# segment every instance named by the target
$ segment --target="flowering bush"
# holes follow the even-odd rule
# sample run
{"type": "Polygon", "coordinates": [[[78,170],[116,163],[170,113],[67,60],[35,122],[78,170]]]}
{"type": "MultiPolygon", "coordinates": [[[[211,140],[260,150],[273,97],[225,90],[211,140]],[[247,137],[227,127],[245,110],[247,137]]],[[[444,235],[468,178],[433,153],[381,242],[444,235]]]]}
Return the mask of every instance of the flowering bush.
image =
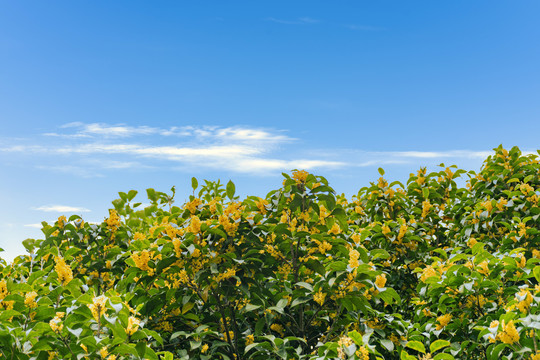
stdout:
{"type": "Polygon", "coordinates": [[[10,264],[0,261],[0,354],[9,359],[352,359],[540,359],[536,329],[540,331],[540,278],[539,223],[540,167],[536,155],[523,155],[517,147],[509,151],[499,147],[486,160],[479,173],[442,166],[441,171],[428,173],[422,168],[405,183],[387,181],[381,168],[381,178],[350,199],[337,195],[324,177],[298,171],[284,175],[283,187],[268,194],[264,199],[252,196],[239,200],[233,183],[207,182],[202,187],[193,179],[193,193],[182,207],[174,205],[175,189],[169,194],[147,189],[150,207],[133,202],[138,192],[119,193],[107,218],[100,224],[88,224],[78,216],[60,217],[55,224],[43,223],[44,240],[25,240],[29,255],[21,255],[10,264]]]}

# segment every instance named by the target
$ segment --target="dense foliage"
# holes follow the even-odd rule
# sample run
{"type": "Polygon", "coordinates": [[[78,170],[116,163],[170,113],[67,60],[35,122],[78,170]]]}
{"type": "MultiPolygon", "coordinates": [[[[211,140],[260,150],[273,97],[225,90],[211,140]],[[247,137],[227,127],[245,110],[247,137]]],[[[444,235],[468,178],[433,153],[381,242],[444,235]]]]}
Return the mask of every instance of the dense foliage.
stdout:
{"type": "Polygon", "coordinates": [[[193,178],[193,194],[183,206],[174,206],[174,195],[147,189],[150,207],[133,202],[137,192],[120,193],[107,218],[100,224],[88,224],[78,216],[60,217],[54,225],[43,223],[44,240],[25,240],[29,255],[18,256],[11,265],[2,260],[0,267],[0,354],[7,359],[354,359],[540,359],[538,346],[540,323],[540,277],[539,224],[540,166],[536,155],[523,155],[517,147],[508,151],[499,146],[478,173],[442,166],[439,172],[412,174],[406,184],[380,179],[350,199],[337,195],[324,178],[300,170],[284,176],[283,188],[270,192],[265,199],[251,196],[239,201],[232,183],[206,182],[201,188],[193,178]]]}

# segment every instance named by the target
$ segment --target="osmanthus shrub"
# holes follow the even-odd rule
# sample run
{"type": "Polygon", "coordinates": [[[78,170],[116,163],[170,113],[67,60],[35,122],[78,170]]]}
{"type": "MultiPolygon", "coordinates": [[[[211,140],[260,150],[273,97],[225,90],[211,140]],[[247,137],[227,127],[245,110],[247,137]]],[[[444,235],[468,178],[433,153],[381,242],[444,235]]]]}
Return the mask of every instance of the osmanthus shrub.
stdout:
{"type": "Polygon", "coordinates": [[[381,168],[381,178],[350,199],[336,194],[325,178],[300,170],[284,175],[283,186],[263,198],[249,196],[241,201],[235,194],[234,183],[207,182],[202,186],[193,178],[193,192],[186,204],[175,205],[175,188],[168,194],[147,189],[150,207],[135,201],[137,191],[122,192],[102,224],[87,224],[79,216],[60,217],[54,225],[43,223],[44,240],[25,240],[29,255],[19,256],[10,265],[2,260],[0,283],[0,354],[7,359],[480,359],[540,359],[538,332],[540,328],[540,275],[539,224],[540,166],[535,155],[523,155],[517,147],[508,151],[499,146],[487,159],[478,173],[442,166],[440,171],[429,173],[422,168],[405,183],[387,181],[381,168]]]}

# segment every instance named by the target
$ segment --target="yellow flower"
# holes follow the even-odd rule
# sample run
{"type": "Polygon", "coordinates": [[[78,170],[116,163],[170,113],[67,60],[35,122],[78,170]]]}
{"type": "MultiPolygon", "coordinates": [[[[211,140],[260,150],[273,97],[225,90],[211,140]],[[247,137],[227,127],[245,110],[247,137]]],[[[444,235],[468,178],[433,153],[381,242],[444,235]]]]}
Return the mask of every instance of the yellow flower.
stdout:
{"type": "Polygon", "coordinates": [[[324,294],[320,288],[319,291],[313,295],[314,297],[314,301],[318,303],[318,304],[322,306],[324,303],[326,295],[325,292],[324,294]]]}
{"type": "Polygon", "coordinates": [[[507,344],[512,344],[518,342],[519,342],[520,337],[518,332],[516,328],[515,327],[513,320],[512,320],[507,324],[506,325],[503,319],[502,326],[502,331],[498,334],[498,338],[503,342],[507,344]]]}
{"type": "Polygon", "coordinates": [[[9,293],[7,288],[7,284],[5,280],[1,280],[0,283],[0,300],[3,300],[9,293]]]}
{"type": "Polygon", "coordinates": [[[422,212],[421,217],[424,218],[426,217],[429,212],[430,208],[431,208],[431,204],[430,204],[429,200],[425,200],[427,201],[423,201],[422,206],[422,212]]]}
{"type": "Polygon", "coordinates": [[[375,285],[379,288],[384,288],[386,283],[387,279],[385,274],[381,274],[376,277],[375,285]]]}
{"type": "Polygon", "coordinates": [[[151,270],[149,266],[148,265],[149,260],[151,259],[151,255],[149,251],[145,249],[137,253],[132,254],[131,258],[132,258],[138,268],[145,271],[151,270]]]}
{"type": "Polygon", "coordinates": [[[67,222],[67,220],[65,216],[60,216],[58,219],[58,227],[61,229],[65,228],[64,227],[67,222]]]}
{"type": "Polygon", "coordinates": [[[59,281],[61,282],[63,286],[67,285],[73,278],[73,274],[71,268],[66,264],[64,259],[62,258],[64,257],[56,257],[55,260],[56,261],[55,270],[58,276],[59,281]]]}
{"type": "Polygon", "coordinates": [[[437,321],[440,323],[436,325],[436,330],[440,330],[446,326],[448,325],[452,318],[452,315],[450,314],[447,314],[437,317],[437,321]]]}
{"type": "Polygon", "coordinates": [[[116,360],[117,356],[113,354],[111,356],[110,354],[107,358],[107,360],[116,360]]]}
{"type": "Polygon", "coordinates": [[[387,236],[391,231],[389,227],[386,225],[385,225],[382,227],[382,231],[383,235],[387,236]]]}
{"type": "Polygon", "coordinates": [[[33,291],[29,292],[25,295],[25,297],[24,304],[30,308],[36,308],[37,306],[35,299],[37,296],[38,295],[37,292],[33,291]]]}
{"type": "Polygon", "coordinates": [[[49,324],[51,328],[54,332],[59,333],[63,328],[63,324],[61,323],[61,319],[64,317],[65,313],[63,312],[56,312],[56,316],[49,322],[49,324]]]}
{"type": "Polygon", "coordinates": [[[272,330],[279,333],[282,336],[284,336],[284,333],[283,326],[275,323],[270,326],[271,330],[272,330]]]}
{"type": "Polygon", "coordinates": [[[357,356],[362,360],[369,360],[369,353],[368,349],[364,346],[361,346],[356,352],[356,356],[357,356]]]}
{"type": "Polygon", "coordinates": [[[303,170],[296,170],[298,171],[293,171],[293,178],[297,184],[304,183],[305,183],[307,178],[309,174],[307,171],[303,170]]]}
{"type": "Polygon", "coordinates": [[[268,205],[268,201],[264,199],[260,198],[258,198],[258,199],[255,203],[257,207],[262,214],[267,214],[266,205],[268,205]]]}
{"type": "Polygon", "coordinates": [[[93,316],[96,321],[99,321],[100,317],[104,313],[106,308],[105,309],[106,302],[108,299],[105,295],[101,295],[93,298],[93,303],[87,305],[91,311],[93,316]]]}
{"type": "Polygon", "coordinates": [[[518,302],[519,303],[515,306],[522,312],[526,312],[532,303],[533,301],[533,297],[531,293],[526,289],[522,289],[517,293],[515,297],[518,302]]]}
{"type": "Polygon", "coordinates": [[[251,334],[246,336],[246,346],[247,346],[254,343],[255,342],[254,335],[251,334]]]}
{"type": "Polygon", "coordinates": [[[358,251],[354,249],[351,249],[349,253],[349,266],[354,269],[356,269],[359,265],[359,264],[358,260],[360,255],[358,251]]]}
{"type": "Polygon", "coordinates": [[[325,254],[326,252],[332,249],[332,245],[326,241],[323,241],[319,246],[318,248],[321,253],[321,254],[325,254]]]}
{"type": "Polygon", "coordinates": [[[50,360],[57,359],[58,355],[59,354],[55,351],[48,351],[48,360],[50,360]]]}
{"type": "Polygon", "coordinates": [[[421,281],[425,282],[428,278],[438,276],[438,274],[432,266],[427,266],[423,271],[420,278],[421,281]]]}
{"type": "Polygon", "coordinates": [[[481,268],[477,271],[480,273],[486,276],[489,276],[490,273],[488,265],[489,265],[488,261],[486,260],[477,265],[481,268]]]}
{"type": "Polygon", "coordinates": [[[336,221],[329,231],[330,235],[331,234],[339,235],[337,234],[341,233],[341,229],[338,223],[336,221]]]}
{"type": "Polygon", "coordinates": [[[104,347],[100,349],[99,353],[102,358],[106,358],[109,354],[107,349],[108,348],[104,347]]]}
{"type": "Polygon", "coordinates": [[[206,353],[208,351],[209,347],[209,345],[208,344],[204,344],[201,349],[202,354],[203,353],[206,353]]]}
{"type": "Polygon", "coordinates": [[[130,316],[128,319],[128,324],[126,330],[125,330],[128,336],[130,336],[134,334],[138,329],[140,322],[140,320],[133,316],[130,316]]]}
{"type": "Polygon", "coordinates": [[[519,254],[519,256],[516,260],[517,264],[518,267],[523,268],[526,266],[526,259],[524,255],[523,254],[519,254]]]}
{"type": "Polygon", "coordinates": [[[197,234],[200,232],[201,226],[201,222],[199,218],[199,217],[192,215],[191,218],[190,224],[187,229],[187,231],[193,233],[193,234],[197,234]]]}
{"type": "Polygon", "coordinates": [[[120,218],[118,214],[115,209],[110,209],[109,211],[110,215],[108,219],[105,220],[106,223],[108,228],[113,232],[115,232],[120,226],[120,218]]]}

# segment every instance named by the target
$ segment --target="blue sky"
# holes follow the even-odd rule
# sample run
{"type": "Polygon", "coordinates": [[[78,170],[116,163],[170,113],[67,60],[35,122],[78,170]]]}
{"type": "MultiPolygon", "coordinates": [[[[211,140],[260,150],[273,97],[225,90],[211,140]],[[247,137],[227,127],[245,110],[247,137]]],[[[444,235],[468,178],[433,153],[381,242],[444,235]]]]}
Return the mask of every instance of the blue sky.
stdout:
{"type": "Polygon", "coordinates": [[[402,180],[421,166],[433,167],[442,162],[478,171],[483,158],[498,144],[535,152],[540,131],[540,47],[539,2],[535,0],[505,1],[214,1],[197,2],[165,1],[0,1],[0,246],[6,250],[2,256],[8,260],[23,252],[21,240],[42,237],[37,224],[75,213],[90,221],[102,221],[117,192],[152,187],[164,192],[175,184],[179,203],[190,195],[190,178],[233,180],[240,195],[264,195],[281,184],[281,172],[301,168],[327,177],[338,192],[351,195],[378,177],[377,167],[384,167],[390,179],[402,180]]]}

